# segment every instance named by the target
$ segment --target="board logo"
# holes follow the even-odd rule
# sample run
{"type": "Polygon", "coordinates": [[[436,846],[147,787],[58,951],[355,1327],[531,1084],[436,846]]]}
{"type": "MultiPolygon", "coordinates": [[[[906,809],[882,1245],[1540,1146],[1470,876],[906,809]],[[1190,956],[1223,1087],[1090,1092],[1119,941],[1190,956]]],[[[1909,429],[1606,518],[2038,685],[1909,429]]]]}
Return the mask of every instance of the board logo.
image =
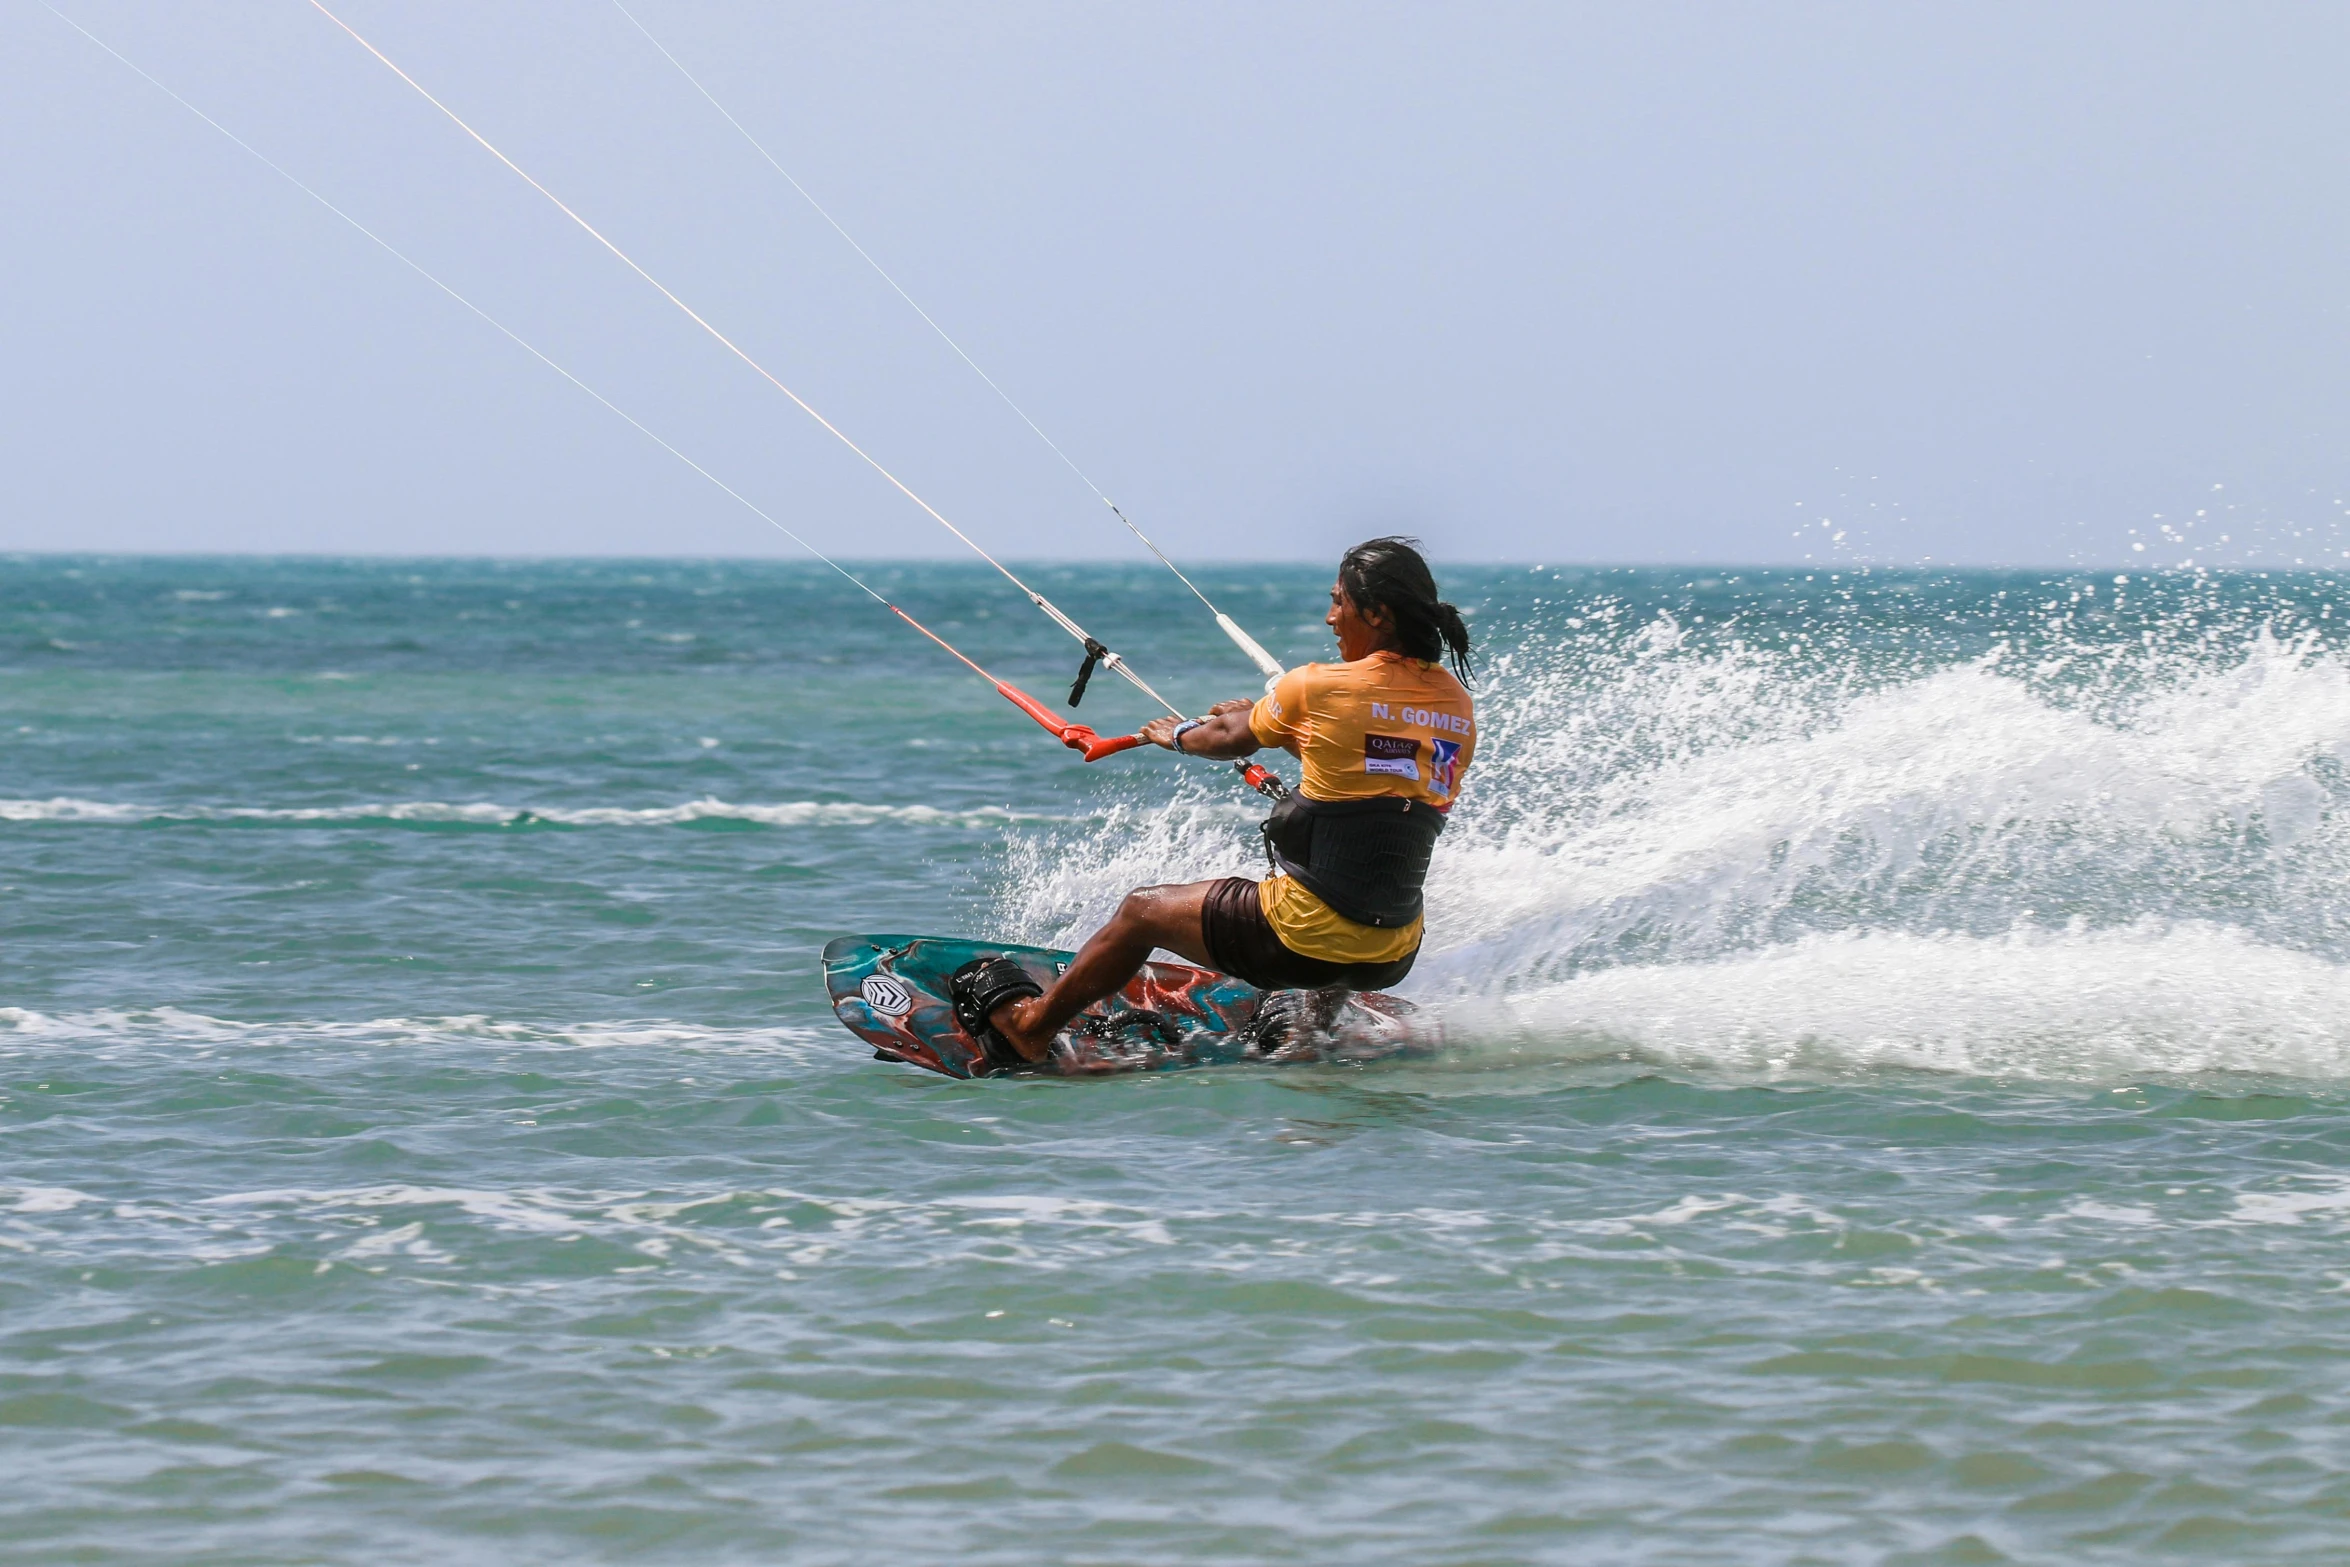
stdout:
{"type": "Polygon", "coordinates": [[[899,1018],[910,1012],[915,1004],[913,994],[903,982],[887,975],[875,974],[865,978],[860,987],[861,997],[872,1010],[885,1017],[899,1018]]]}
{"type": "Polygon", "coordinates": [[[1416,758],[1419,746],[1417,738],[1372,734],[1365,734],[1365,769],[1367,773],[1393,775],[1418,781],[1421,775],[1416,758]]]}

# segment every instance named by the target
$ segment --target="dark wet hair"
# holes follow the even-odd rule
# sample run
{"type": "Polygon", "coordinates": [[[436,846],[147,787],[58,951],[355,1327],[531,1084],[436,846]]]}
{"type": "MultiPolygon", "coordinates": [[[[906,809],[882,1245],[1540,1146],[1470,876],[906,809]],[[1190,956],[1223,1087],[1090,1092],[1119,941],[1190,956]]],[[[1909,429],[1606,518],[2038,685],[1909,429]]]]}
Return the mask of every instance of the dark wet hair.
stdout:
{"type": "Polygon", "coordinates": [[[1440,599],[1439,591],[1416,538],[1384,536],[1358,544],[1346,553],[1338,568],[1338,581],[1360,612],[1383,611],[1405,655],[1431,663],[1447,658],[1464,684],[1472,678],[1468,631],[1457,607],[1440,599]]]}

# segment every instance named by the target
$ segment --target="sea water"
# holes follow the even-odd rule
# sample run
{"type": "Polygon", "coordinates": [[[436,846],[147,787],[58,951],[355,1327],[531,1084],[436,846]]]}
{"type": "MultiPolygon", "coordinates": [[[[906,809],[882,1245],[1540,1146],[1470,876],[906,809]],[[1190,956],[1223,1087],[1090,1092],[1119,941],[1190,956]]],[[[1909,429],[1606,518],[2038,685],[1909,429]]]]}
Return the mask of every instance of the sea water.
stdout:
{"type": "MultiPolygon", "coordinates": [[[[1087,766],[834,575],[799,564],[38,559],[0,561],[0,1559],[13,1562],[1939,1563],[2340,1560],[2350,1543],[2350,604],[2327,576],[1448,569],[1480,642],[1480,754],[1437,860],[1415,996],[1450,1040],[1434,1062],[960,1083],[874,1060],[828,1014],[815,955],[832,934],[899,930],[1074,941],[1132,884],[1250,871],[1255,803],[1223,767],[1148,750],[1087,766]]],[[[1037,568],[1041,583],[1185,706],[1252,692],[1252,673],[1163,572],[1037,568]]],[[[984,570],[878,566],[875,584],[992,668],[1059,702],[1078,650],[984,570]]],[[[1210,570],[1201,584],[1287,661],[1328,656],[1322,569],[1210,570]]],[[[1100,674],[1080,716],[1116,731],[1151,708],[1100,674]]]]}

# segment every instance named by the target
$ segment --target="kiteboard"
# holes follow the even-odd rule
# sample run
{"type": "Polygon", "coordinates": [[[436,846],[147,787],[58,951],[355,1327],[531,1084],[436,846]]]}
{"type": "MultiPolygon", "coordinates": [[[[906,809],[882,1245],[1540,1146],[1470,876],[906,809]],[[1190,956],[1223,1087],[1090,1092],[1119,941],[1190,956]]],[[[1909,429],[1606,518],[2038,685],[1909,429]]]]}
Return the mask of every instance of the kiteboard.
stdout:
{"type": "MultiPolygon", "coordinates": [[[[1380,993],[1327,991],[1263,992],[1233,977],[1177,961],[1150,962],[1121,992],[1091,1006],[1058,1036],[1046,1060],[1009,1069],[1042,1075],[1083,1076],[1187,1069],[1252,1062],[1367,1061],[1434,1053],[1441,1033],[1407,1001],[1380,993]]],[[[973,958],[1008,955],[1046,988],[1067,968],[1074,954],[1047,948],[946,937],[860,935],[835,938],[821,954],[825,982],[836,1016],[881,1057],[959,1078],[997,1075],[1006,1070],[960,1027],[950,998],[949,976],[973,958]]]]}

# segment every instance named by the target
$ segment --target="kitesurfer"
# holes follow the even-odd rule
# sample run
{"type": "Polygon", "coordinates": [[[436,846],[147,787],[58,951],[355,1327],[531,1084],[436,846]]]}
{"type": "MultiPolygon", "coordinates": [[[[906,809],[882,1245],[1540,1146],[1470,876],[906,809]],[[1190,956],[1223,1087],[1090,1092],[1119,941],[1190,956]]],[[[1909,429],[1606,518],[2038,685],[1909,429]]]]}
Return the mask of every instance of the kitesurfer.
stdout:
{"type": "Polygon", "coordinates": [[[1457,608],[1444,601],[1414,539],[1384,536],[1353,547],[1340,562],[1325,621],[1336,634],[1340,662],[1291,669],[1262,699],[1222,701],[1200,719],[1160,718],[1140,731],[1145,740],[1189,755],[1237,760],[1272,744],[1301,761],[1301,783],[1264,824],[1274,870],[1261,881],[1241,877],[1134,889],[1046,992],[1010,958],[981,959],[956,972],[951,985],[959,1022],[1004,1065],[1044,1059],[1058,1031],[1090,1004],[1117,991],[1161,948],[1266,989],[1381,989],[1398,983],[1411,970],[1423,939],[1422,886],[1434,846],[1474,752],[1468,633],[1457,608]]]}

